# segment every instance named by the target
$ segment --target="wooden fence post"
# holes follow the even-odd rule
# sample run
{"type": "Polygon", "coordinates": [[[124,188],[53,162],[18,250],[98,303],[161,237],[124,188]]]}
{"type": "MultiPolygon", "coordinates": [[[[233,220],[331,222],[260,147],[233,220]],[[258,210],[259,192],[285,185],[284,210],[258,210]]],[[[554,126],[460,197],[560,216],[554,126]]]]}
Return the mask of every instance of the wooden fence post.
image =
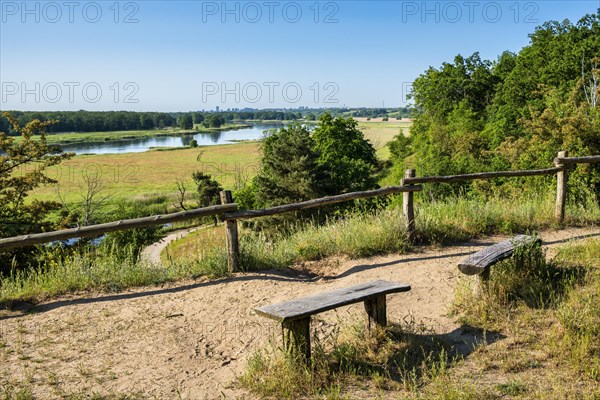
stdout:
{"type": "MultiPolygon", "coordinates": [[[[235,272],[239,271],[239,250],[238,229],[237,220],[234,219],[225,221],[228,264],[229,272],[235,272]]],[[[228,204],[233,203],[232,193],[228,190],[220,192],[221,204],[228,204]]]]}
{"type": "MultiPolygon", "coordinates": [[[[414,204],[413,197],[413,192],[403,192],[403,210],[408,240],[411,241],[414,239],[415,225],[414,204]]],[[[416,175],[416,171],[413,169],[407,169],[405,172],[405,178],[414,178],[416,175]]]]}
{"type": "MultiPolygon", "coordinates": [[[[555,208],[555,217],[561,225],[564,221],[565,213],[565,208],[567,189],[567,173],[566,169],[561,171],[557,172],[557,192],[555,208]]],[[[558,157],[561,158],[567,157],[568,154],[566,150],[558,152],[558,157]]],[[[565,167],[565,164],[556,163],[555,165],[558,167],[565,167]]]]}

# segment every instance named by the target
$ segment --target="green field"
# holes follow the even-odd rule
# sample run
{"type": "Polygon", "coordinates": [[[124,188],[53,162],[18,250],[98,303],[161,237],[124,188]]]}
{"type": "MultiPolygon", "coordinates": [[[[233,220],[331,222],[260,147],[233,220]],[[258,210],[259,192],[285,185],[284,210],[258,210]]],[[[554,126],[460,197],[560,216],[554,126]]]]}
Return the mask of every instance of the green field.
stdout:
{"type": "MultiPolygon", "coordinates": [[[[57,187],[68,203],[77,201],[85,192],[83,177],[87,174],[98,174],[103,185],[103,193],[111,196],[110,202],[132,201],[151,202],[153,198],[162,203],[172,203],[177,195],[176,181],[184,180],[190,195],[194,190],[191,174],[195,171],[202,171],[212,175],[227,189],[235,189],[254,176],[259,168],[260,142],[238,142],[240,143],[192,148],[181,148],[156,150],[140,153],[90,155],[80,155],[49,169],[49,176],[57,180],[59,184],[38,189],[32,194],[31,199],[59,200],[57,187]]],[[[388,155],[387,143],[403,129],[405,134],[410,124],[399,122],[359,122],[359,127],[375,147],[380,158],[385,159],[388,155]]],[[[117,132],[103,132],[95,135],[113,135],[117,136],[117,132]]],[[[72,134],[51,135],[54,136],[68,136],[72,134]]]]}
{"type": "Polygon", "coordinates": [[[389,120],[391,121],[359,121],[358,128],[363,132],[365,136],[373,145],[377,151],[377,155],[380,159],[385,160],[389,158],[389,148],[385,146],[389,142],[397,135],[401,132],[405,135],[408,135],[411,124],[410,122],[398,121],[389,120]]]}
{"type": "Polygon", "coordinates": [[[191,174],[195,171],[203,171],[212,175],[230,190],[254,173],[259,154],[258,142],[244,142],[230,145],[222,145],[193,148],[181,148],[170,150],[156,150],[140,153],[89,155],[77,156],[49,169],[48,175],[58,181],[57,185],[49,186],[38,189],[33,193],[32,198],[58,200],[57,186],[65,196],[67,202],[76,201],[83,192],[84,176],[88,174],[98,174],[104,187],[103,192],[112,196],[111,201],[116,202],[127,200],[143,200],[153,196],[173,195],[177,193],[176,181],[183,180],[187,185],[189,190],[193,192],[191,174]]]}

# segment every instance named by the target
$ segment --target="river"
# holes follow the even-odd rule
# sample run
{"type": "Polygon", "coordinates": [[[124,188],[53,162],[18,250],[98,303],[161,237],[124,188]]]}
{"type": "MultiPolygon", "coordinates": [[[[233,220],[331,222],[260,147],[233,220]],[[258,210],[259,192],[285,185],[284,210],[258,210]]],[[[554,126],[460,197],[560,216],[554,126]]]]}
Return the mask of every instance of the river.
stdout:
{"type": "Polygon", "coordinates": [[[232,143],[238,141],[258,140],[262,138],[265,130],[276,129],[284,125],[275,124],[256,124],[251,127],[242,129],[235,129],[211,133],[199,133],[190,135],[147,137],[135,139],[114,140],[97,143],[82,143],[59,145],[65,152],[72,152],[76,154],[114,154],[143,152],[155,147],[168,147],[172,148],[183,147],[189,147],[191,140],[196,140],[199,146],[215,145],[232,143]]]}

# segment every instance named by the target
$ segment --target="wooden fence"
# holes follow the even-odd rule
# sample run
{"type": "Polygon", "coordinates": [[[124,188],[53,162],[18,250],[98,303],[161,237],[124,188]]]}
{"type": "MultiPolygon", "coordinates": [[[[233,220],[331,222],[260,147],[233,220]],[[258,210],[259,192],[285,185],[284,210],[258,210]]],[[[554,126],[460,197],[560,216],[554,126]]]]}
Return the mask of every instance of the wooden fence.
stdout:
{"type": "Polygon", "coordinates": [[[238,220],[269,216],[353,200],[399,193],[403,193],[403,211],[407,234],[410,240],[414,237],[415,227],[415,218],[413,193],[422,190],[421,183],[448,183],[482,179],[491,179],[501,177],[515,177],[549,175],[557,174],[557,193],[555,209],[555,217],[561,224],[564,220],[567,185],[567,171],[576,164],[600,162],[600,156],[568,157],[566,152],[560,151],[554,161],[555,167],[546,169],[533,170],[484,172],[480,173],[446,176],[417,177],[414,169],[407,169],[400,185],[373,190],[348,193],[263,209],[238,211],[237,204],[233,203],[230,190],[221,192],[221,205],[176,213],[113,222],[79,228],[0,239],[0,251],[15,248],[81,237],[102,235],[109,232],[150,226],[163,225],[167,223],[185,221],[207,216],[220,215],[225,222],[228,260],[228,267],[231,272],[239,271],[239,253],[238,220]]]}

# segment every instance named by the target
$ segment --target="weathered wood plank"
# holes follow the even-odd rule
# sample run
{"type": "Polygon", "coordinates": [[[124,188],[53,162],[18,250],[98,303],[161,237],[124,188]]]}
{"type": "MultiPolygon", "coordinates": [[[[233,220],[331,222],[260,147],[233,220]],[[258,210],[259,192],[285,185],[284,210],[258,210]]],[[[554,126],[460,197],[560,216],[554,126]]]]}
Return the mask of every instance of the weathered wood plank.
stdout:
{"type": "Polygon", "coordinates": [[[589,163],[593,163],[600,162],[600,155],[591,156],[573,157],[560,156],[560,154],[558,157],[554,159],[554,163],[559,165],[570,164],[589,163]]]}
{"type": "MultiPolygon", "coordinates": [[[[403,195],[403,211],[405,222],[407,237],[410,243],[414,239],[415,229],[414,197],[413,192],[404,192],[403,195]]],[[[407,169],[405,172],[405,178],[414,178],[417,172],[413,169],[407,169]]]]}
{"type": "Polygon", "coordinates": [[[288,321],[282,323],[284,350],[295,357],[299,357],[301,361],[306,362],[310,359],[311,355],[310,326],[310,317],[288,321]]]}
{"type": "MultiPolygon", "coordinates": [[[[568,171],[565,170],[557,172],[557,193],[555,207],[555,217],[561,225],[564,221],[567,190],[567,185],[568,177],[567,172],[568,171]]],[[[565,151],[559,151],[557,159],[565,159],[569,154],[565,151]]],[[[562,164],[556,164],[557,167],[562,167],[562,164]]]]}
{"type": "Polygon", "coordinates": [[[556,173],[565,169],[565,167],[555,167],[553,168],[534,170],[499,171],[495,172],[486,172],[469,174],[455,175],[406,178],[402,179],[402,184],[405,185],[420,183],[438,183],[455,182],[482,179],[491,179],[501,177],[537,176],[538,175],[551,175],[556,173]]]}
{"type": "Polygon", "coordinates": [[[483,274],[489,267],[498,262],[509,257],[513,254],[515,247],[519,245],[541,241],[539,237],[535,237],[526,235],[518,235],[508,240],[495,244],[468,256],[459,262],[458,267],[461,272],[467,275],[472,275],[483,274]]]}
{"type": "Polygon", "coordinates": [[[382,295],[365,301],[364,304],[367,315],[367,319],[366,324],[367,330],[371,330],[376,327],[385,327],[387,324],[387,310],[386,295],[382,295]]]}
{"type": "MultiPolygon", "coordinates": [[[[239,272],[240,257],[239,246],[238,229],[237,220],[234,219],[225,221],[226,233],[226,240],[228,260],[228,268],[229,272],[239,272]]],[[[232,204],[233,202],[232,192],[228,190],[220,192],[221,204],[232,204]]]]}
{"type": "Polygon", "coordinates": [[[110,232],[136,228],[160,225],[175,222],[184,221],[201,217],[216,215],[237,210],[237,204],[220,205],[175,213],[119,221],[51,232],[18,236],[4,239],[0,239],[0,250],[46,243],[55,241],[81,237],[101,235],[110,232]]]}
{"type": "Polygon", "coordinates": [[[233,219],[247,219],[273,215],[317,207],[325,205],[339,203],[347,201],[384,195],[406,192],[413,192],[422,190],[422,186],[393,186],[385,188],[360,192],[356,192],[310,200],[298,203],[282,205],[258,210],[249,210],[232,213],[226,213],[223,217],[224,220],[233,219]]]}
{"type": "Polygon", "coordinates": [[[368,300],[391,293],[405,292],[411,289],[409,285],[392,282],[378,280],[351,287],[330,291],[311,296],[271,305],[265,306],[255,309],[258,314],[281,322],[305,318],[315,314],[346,305],[368,300]]]}

